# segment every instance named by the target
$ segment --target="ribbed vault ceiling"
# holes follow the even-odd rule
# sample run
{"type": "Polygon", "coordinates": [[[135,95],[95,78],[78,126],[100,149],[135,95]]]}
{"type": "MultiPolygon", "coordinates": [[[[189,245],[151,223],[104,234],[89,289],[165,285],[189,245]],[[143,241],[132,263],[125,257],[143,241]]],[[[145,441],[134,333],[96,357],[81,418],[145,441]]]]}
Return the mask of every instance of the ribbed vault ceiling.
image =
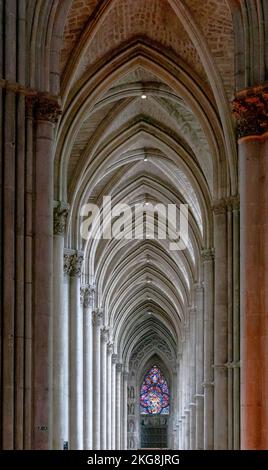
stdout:
{"type": "Polygon", "coordinates": [[[192,305],[194,285],[200,281],[201,250],[214,246],[211,239],[212,227],[211,207],[213,202],[236,193],[236,155],[228,102],[234,86],[232,21],[228,2],[215,0],[195,1],[138,0],[134,1],[120,0],[103,2],[83,0],[83,7],[75,0],[71,5],[65,27],[63,48],[61,52],[63,115],[57,131],[55,199],[67,200],[71,207],[67,243],[69,247],[85,250],[84,281],[96,284],[96,304],[104,309],[106,325],[110,327],[118,354],[125,360],[136,363],[139,351],[150,349],[152,354],[161,354],[166,362],[175,361],[187,325],[189,309],[192,305]],[[93,202],[101,206],[103,196],[112,195],[113,204],[126,203],[132,207],[138,203],[189,204],[189,247],[183,251],[169,251],[169,240],[95,240],[83,241],[80,236],[80,209],[84,203],[93,202]]]}

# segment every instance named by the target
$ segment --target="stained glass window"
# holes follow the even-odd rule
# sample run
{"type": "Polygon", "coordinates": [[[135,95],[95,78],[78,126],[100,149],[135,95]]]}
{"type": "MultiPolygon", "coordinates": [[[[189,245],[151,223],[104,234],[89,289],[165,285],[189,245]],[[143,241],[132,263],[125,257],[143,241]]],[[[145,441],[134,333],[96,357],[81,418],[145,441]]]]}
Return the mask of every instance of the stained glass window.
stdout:
{"type": "Polygon", "coordinates": [[[141,414],[160,414],[169,415],[169,390],[168,385],[164,376],[161,371],[157,366],[153,366],[145,375],[143,383],[141,387],[140,396],[140,410],[141,414]]]}

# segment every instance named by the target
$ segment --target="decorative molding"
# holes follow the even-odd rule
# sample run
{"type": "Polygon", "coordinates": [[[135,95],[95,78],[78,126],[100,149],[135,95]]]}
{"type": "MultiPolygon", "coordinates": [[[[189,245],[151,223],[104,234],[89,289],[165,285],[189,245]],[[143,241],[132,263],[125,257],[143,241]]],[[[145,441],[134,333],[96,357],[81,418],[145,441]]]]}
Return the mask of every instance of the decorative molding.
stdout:
{"type": "Polygon", "coordinates": [[[97,308],[98,309],[93,310],[92,314],[92,318],[93,326],[101,326],[101,324],[103,316],[103,312],[102,310],[97,308]]]}
{"type": "Polygon", "coordinates": [[[257,87],[248,88],[237,93],[235,98],[232,103],[232,112],[237,124],[237,132],[238,138],[241,138],[251,136],[260,136],[267,132],[268,132],[268,84],[257,87]]]}
{"type": "Polygon", "coordinates": [[[26,115],[30,118],[34,118],[38,121],[47,121],[56,124],[61,114],[61,108],[58,97],[50,95],[46,93],[36,93],[34,94],[32,93],[26,96],[26,115]]]}
{"type": "Polygon", "coordinates": [[[61,235],[63,236],[65,232],[67,220],[68,215],[70,206],[67,204],[60,201],[56,201],[54,202],[53,215],[53,221],[54,235],[61,235]]]}
{"type": "Polygon", "coordinates": [[[84,308],[94,307],[93,306],[94,304],[95,288],[94,286],[86,285],[87,286],[82,286],[80,289],[80,298],[84,308]]]}

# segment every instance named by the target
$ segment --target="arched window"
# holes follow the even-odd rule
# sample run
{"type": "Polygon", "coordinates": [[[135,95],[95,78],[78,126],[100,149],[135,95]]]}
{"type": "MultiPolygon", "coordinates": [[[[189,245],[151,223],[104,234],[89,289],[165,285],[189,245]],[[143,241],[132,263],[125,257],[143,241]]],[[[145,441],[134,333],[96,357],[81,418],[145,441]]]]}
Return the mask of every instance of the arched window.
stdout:
{"type": "Polygon", "coordinates": [[[143,383],[141,387],[140,396],[140,410],[141,414],[150,414],[148,415],[156,414],[169,415],[169,399],[170,397],[168,385],[166,380],[160,369],[155,365],[145,374],[143,383]]]}

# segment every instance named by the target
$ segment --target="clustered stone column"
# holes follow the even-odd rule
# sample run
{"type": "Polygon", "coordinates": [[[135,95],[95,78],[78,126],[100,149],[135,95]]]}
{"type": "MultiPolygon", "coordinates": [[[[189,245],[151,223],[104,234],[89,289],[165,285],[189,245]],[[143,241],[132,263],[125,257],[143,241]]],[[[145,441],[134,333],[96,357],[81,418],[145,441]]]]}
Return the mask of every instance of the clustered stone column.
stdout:
{"type": "Polygon", "coordinates": [[[112,356],[112,379],[111,384],[112,392],[112,396],[111,417],[112,424],[111,428],[111,432],[112,438],[111,447],[114,451],[116,448],[116,367],[117,361],[118,359],[117,354],[113,353],[112,356]]]}
{"type": "Polygon", "coordinates": [[[202,253],[203,265],[204,287],[204,380],[203,384],[204,392],[204,449],[209,450],[213,449],[214,443],[214,375],[213,367],[214,359],[214,251],[210,249],[205,249],[202,253]]]}
{"type": "Polygon", "coordinates": [[[102,323],[103,313],[101,309],[95,309],[93,312],[93,318],[92,316],[93,324],[93,449],[98,450],[101,448],[101,393],[100,395],[101,387],[101,336],[101,327],[102,323]]]}
{"type": "Polygon", "coordinates": [[[54,227],[53,250],[53,313],[51,325],[51,349],[52,359],[51,357],[52,366],[51,370],[52,374],[52,398],[51,415],[50,420],[52,431],[50,435],[51,440],[50,445],[53,449],[63,449],[63,441],[68,441],[68,379],[69,368],[68,345],[69,338],[68,336],[69,330],[68,325],[69,321],[68,310],[64,308],[65,297],[64,292],[64,272],[63,268],[64,248],[64,237],[68,212],[69,208],[67,204],[60,202],[54,202],[54,227]]]}
{"type": "Polygon", "coordinates": [[[107,435],[107,343],[109,339],[109,329],[105,326],[101,331],[101,449],[106,449],[107,435]]]}
{"type": "MultiPolygon", "coordinates": [[[[268,403],[267,399],[268,381],[268,284],[267,280],[268,264],[268,193],[267,189],[268,161],[268,85],[264,85],[240,91],[233,103],[233,112],[237,122],[237,126],[239,150],[239,167],[240,179],[241,223],[240,233],[241,245],[241,377],[241,445],[243,449],[268,449],[268,403]]],[[[238,378],[236,373],[233,380],[237,383],[238,378]]],[[[236,350],[236,363],[238,358],[236,350]]]]}
{"type": "Polygon", "coordinates": [[[92,450],[92,437],[93,431],[92,427],[93,419],[92,400],[93,390],[92,385],[93,379],[92,360],[93,362],[92,349],[93,340],[92,329],[92,313],[94,305],[95,290],[94,286],[86,285],[81,286],[81,298],[83,309],[83,346],[84,344],[83,352],[83,397],[84,401],[83,420],[83,425],[84,437],[83,439],[84,449],[92,450]]]}
{"type": "Polygon", "coordinates": [[[33,431],[32,438],[32,448],[43,449],[48,449],[48,435],[51,431],[51,422],[47,422],[50,415],[49,405],[51,400],[51,389],[52,385],[51,362],[52,358],[50,336],[52,322],[53,302],[52,284],[53,270],[53,155],[54,127],[60,113],[60,108],[56,99],[44,93],[37,93],[27,96],[27,116],[33,127],[31,135],[34,143],[32,150],[34,158],[34,174],[35,180],[32,187],[34,195],[34,203],[32,207],[34,241],[32,263],[32,294],[33,310],[32,335],[34,339],[31,350],[32,362],[33,406],[32,427],[33,431]],[[45,428],[49,431],[44,432],[45,428]]]}
{"type": "Polygon", "coordinates": [[[181,342],[181,351],[178,358],[179,362],[178,419],[177,426],[179,449],[233,449],[239,447],[239,406],[233,402],[239,399],[239,348],[236,344],[239,338],[239,304],[238,300],[239,282],[239,271],[236,261],[238,254],[238,223],[239,201],[237,197],[231,197],[215,202],[212,208],[214,227],[214,239],[213,248],[202,249],[201,257],[203,268],[201,272],[200,281],[194,287],[192,305],[189,309],[184,328],[184,336],[181,342]]]}
{"type": "Polygon", "coordinates": [[[122,397],[121,383],[122,379],[122,373],[123,367],[121,363],[117,363],[116,366],[116,449],[119,450],[121,449],[121,434],[122,430],[121,429],[122,425],[121,421],[122,409],[121,405],[122,397]]]}
{"type": "Polygon", "coordinates": [[[83,313],[80,302],[80,280],[83,257],[83,253],[78,251],[69,251],[65,250],[65,259],[67,259],[68,268],[68,272],[70,279],[70,304],[69,311],[70,317],[69,322],[70,326],[69,345],[70,349],[69,353],[70,361],[69,385],[70,389],[69,416],[70,419],[69,426],[70,449],[83,449],[83,313]]]}
{"type": "Polygon", "coordinates": [[[107,435],[106,439],[107,443],[107,449],[112,449],[112,414],[113,398],[112,375],[112,362],[113,344],[110,340],[107,345],[107,429],[106,431],[107,435]]]}

